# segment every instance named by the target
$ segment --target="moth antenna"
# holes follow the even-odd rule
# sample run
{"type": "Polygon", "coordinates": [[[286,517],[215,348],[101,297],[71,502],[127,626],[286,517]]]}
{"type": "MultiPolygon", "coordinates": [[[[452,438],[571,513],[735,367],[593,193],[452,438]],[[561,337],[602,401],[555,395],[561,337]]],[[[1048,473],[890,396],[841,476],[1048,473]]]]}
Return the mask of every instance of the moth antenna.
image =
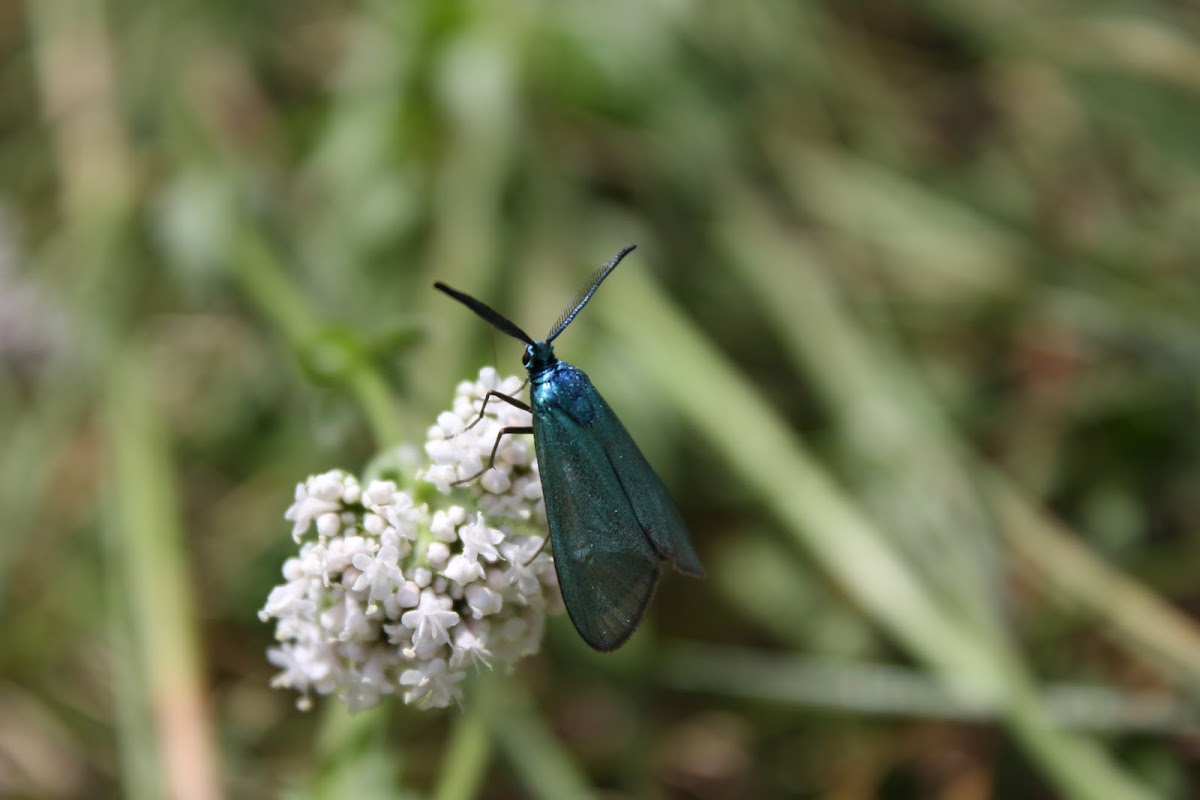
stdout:
{"type": "Polygon", "coordinates": [[[550,344],[574,319],[591,298],[604,280],[628,254],[636,248],[636,244],[631,243],[622,248],[612,259],[596,269],[585,284],[560,317],[545,341],[550,344]]]}

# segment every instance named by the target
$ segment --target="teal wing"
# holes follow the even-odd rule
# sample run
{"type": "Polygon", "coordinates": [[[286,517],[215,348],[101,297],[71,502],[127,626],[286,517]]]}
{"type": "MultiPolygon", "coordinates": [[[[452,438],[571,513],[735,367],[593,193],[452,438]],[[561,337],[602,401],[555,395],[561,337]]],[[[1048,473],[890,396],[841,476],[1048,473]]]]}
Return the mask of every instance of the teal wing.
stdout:
{"type": "Polygon", "coordinates": [[[634,507],[603,444],[608,430],[582,424],[560,407],[539,408],[534,416],[535,441],[557,574],[567,612],[578,632],[591,647],[603,651],[615,650],[632,635],[652,597],[659,573],[660,556],[647,537],[634,507]]]}
{"type": "Polygon", "coordinates": [[[694,577],[704,577],[705,571],[693,546],[685,523],[665,486],[614,413],[595,390],[592,401],[595,412],[592,427],[599,432],[599,438],[625,494],[632,506],[641,528],[661,557],[671,562],[679,572],[694,577]]]}

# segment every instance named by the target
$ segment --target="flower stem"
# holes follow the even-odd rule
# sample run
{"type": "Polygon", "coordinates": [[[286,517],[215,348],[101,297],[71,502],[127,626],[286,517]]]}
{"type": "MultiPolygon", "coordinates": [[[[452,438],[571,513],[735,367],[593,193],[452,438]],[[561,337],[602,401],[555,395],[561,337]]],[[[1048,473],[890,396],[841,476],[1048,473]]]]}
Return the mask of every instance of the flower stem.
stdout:
{"type": "Polygon", "coordinates": [[[315,314],[288,278],[277,256],[262,238],[252,231],[244,229],[231,252],[232,274],[240,283],[247,296],[274,325],[303,362],[332,364],[328,371],[330,376],[352,393],[362,409],[377,443],[382,448],[394,446],[401,440],[395,403],[387,382],[366,356],[364,347],[353,334],[323,336],[315,314]]]}
{"type": "Polygon", "coordinates": [[[489,729],[497,744],[525,784],[530,796],[550,800],[570,800],[592,797],[584,776],[568,751],[547,727],[541,717],[533,710],[531,701],[520,685],[504,676],[489,673],[480,675],[477,682],[486,695],[483,701],[489,729]]]}
{"type": "MultiPolygon", "coordinates": [[[[433,796],[434,800],[466,800],[476,797],[490,758],[491,747],[483,717],[476,701],[477,691],[468,696],[466,708],[456,721],[449,746],[433,796]]],[[[486,691],[486,681],[480,681],[479,691],[486,691]]]]}

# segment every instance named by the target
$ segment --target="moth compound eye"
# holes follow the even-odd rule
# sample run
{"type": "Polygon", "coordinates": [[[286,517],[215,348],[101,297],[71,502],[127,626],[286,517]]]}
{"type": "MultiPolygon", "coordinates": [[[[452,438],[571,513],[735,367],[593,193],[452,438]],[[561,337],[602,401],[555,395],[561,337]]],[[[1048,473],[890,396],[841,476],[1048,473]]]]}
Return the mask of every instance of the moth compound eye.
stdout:
{"type": "Polygon", "coordinates": [[[528,368],[531,362],[532,358],[532,353],[530,349],[527,349],[524,354],[522,358],[522,363],[524,367],[528,368]]]}

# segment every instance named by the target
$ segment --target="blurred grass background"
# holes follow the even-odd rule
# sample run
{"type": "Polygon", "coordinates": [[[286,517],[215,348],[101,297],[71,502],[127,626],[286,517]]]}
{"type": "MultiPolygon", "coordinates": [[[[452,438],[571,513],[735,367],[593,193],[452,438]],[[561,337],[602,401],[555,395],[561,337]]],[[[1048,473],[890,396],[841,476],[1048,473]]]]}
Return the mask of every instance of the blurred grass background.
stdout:
{"type": "Polygon", "coordinates": [[[1200,321],[1200,10],[1188,3],[1060,0],[746,2],[174,2],[30,0],[0,5],[0,796],[20,797],[758,797],[883,798],[1194,797],[1198,770],[1195,704],[1200,694],[1200,321]],[[517,373],[520,349],[429,288],[440,279],[486,300],[533,333],[546,330],[592,268],[629,240],[640,245],[559,344],[560,355],[588,371],[667,481],[694,531],[710,580],[667,578],[636,640],[612,657],[588,652],[563,618],[515,676],[482,675],[463,710],[431,715],[398,706],[349,717],[328,699],[307,715],[268,684],[271,629],[255,617],[292,545],[282,516],[297,480],[337,465],[356,471],[388,445],[419,441],[460,380],[488,362],[517,373]]]}

